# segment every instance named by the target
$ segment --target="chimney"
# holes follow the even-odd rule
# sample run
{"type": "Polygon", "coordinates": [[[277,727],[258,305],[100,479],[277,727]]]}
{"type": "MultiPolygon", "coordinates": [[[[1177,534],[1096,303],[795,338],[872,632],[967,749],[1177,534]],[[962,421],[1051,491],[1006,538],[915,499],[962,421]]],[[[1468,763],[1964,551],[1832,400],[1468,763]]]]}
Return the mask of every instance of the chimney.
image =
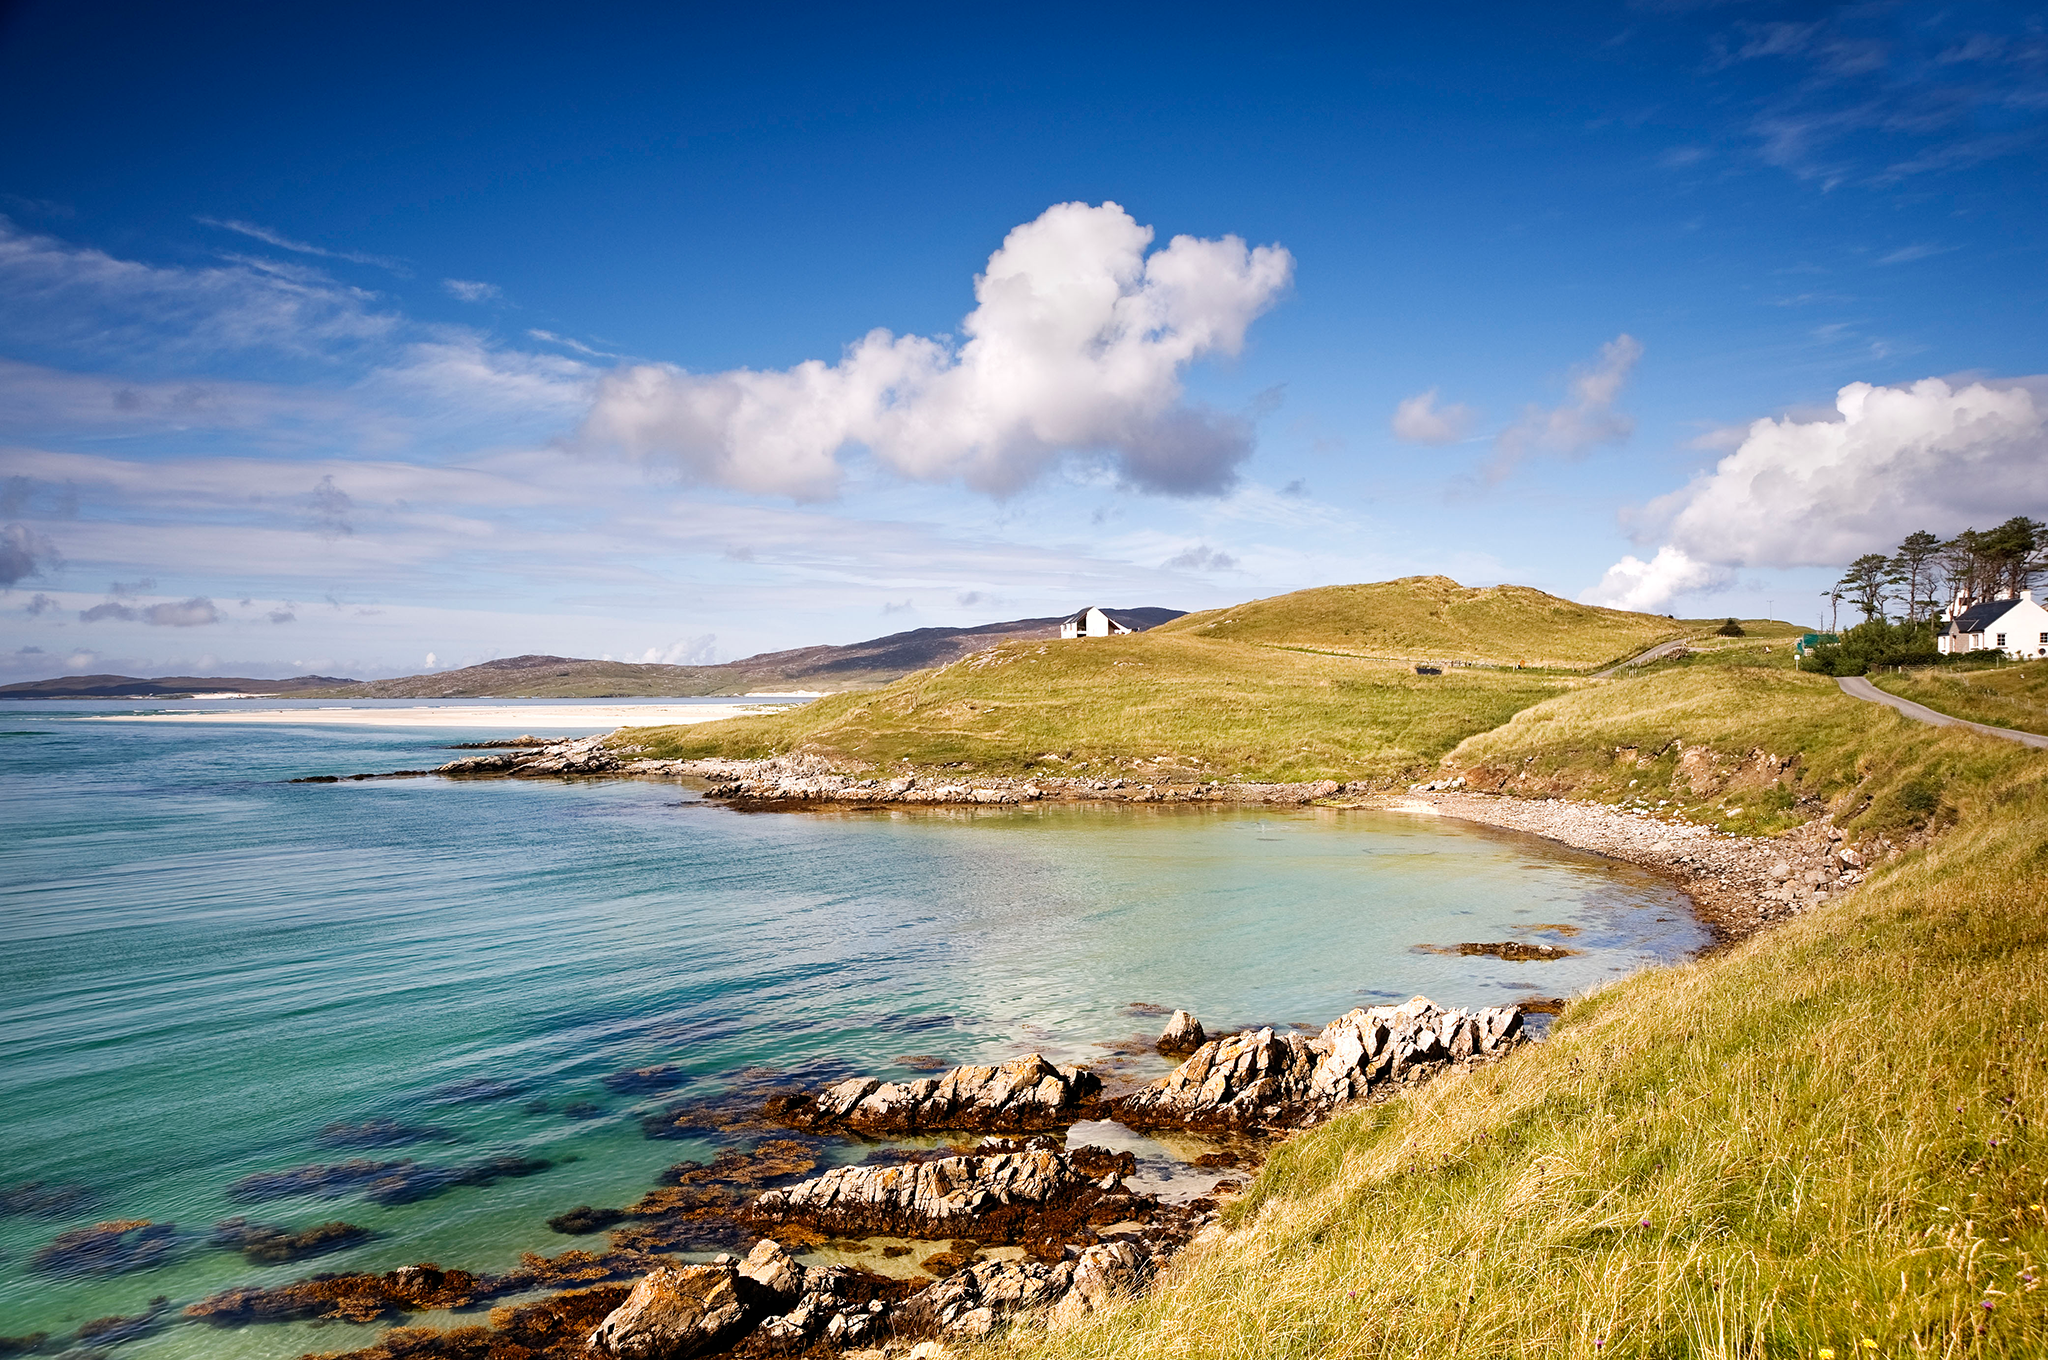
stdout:
{"type": "Polygon", "coordinates": [[[2018,597],[2021,602],[2031,604],[2035,603],[2032,589],[2025,589],[2020,592],[2018,597]]]}

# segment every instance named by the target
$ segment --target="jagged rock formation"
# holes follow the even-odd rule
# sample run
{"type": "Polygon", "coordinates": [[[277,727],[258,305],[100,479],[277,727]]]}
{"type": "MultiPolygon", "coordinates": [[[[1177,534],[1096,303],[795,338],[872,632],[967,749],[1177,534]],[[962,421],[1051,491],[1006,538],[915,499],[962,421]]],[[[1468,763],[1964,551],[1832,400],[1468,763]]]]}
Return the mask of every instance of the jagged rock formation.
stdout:
{"type": "Polygon", "coordinates": [[[587,1341],[590,1351],[624,1360],[684,1360],[719,1348],[736,1336],[759,1311],[751,1288],[743,1292],[741,1275],[729,1263],[658,1268],[637,1282],[625,1301],[600,1323],[587,1341]]]}
{"type": "Polygon", "coordinates": [[[940,1076],[898,1084],[857,1077],[826,1088],[816,1094],[782,1098],[770,1103],[770,1115],[803,1128],[842,1128],[874,1133],[898,1133],[947,1130],[986,1132],[1033,1132],[1062,1128],[1088,1116],[1101,1091],[1101,1080],[1085,1069],[1052,1064],[1036,1053],[995,1066],[960,1066],[940,1076]]]}
{"type": "Polygon", "coordinates": [[[885,1232],[914,1236],[946,1235],[956,1225],[972,1220],[977,1238],[990,1241],[1016,1229],[1020,1220],[1082,1199],[1102,1189],[1075,1168],[1071,1155],[1042,1146],[942,1158],[900,1165],[844,1166],[786,1188],[767,1191],[756,1200],[748,1215],[760,1222],[797,1222],[822,1232],[846,1235],[885,1232]]]}
{"type": "Polygon", "coordinates": [[[1192,1052],[1200,1048],[1207,1040],[1207,1035],[1198,1020],[1188,1011],[1181,1009],[1174,1011],[1157,1041],[1157,1048],[1163,1053],[1192,1052]]]}
{"type": "Polygon", "coordinates": [[[1359,1008],[1331,1023],[1315,1039],[1264,1029],[1206,1043],[1170,1075],[1110,1104],[1110,1116],[1134,1127],[1187,1126],[1240,1127],[1255,1124],[1300,1124],[1348,1100],[1365,1096],[1373,1084],[1402,1080],[1437,1067],[1511,1047],[1520,1031],[1520,1013],[1512,1007],[1444,1011],[1420,996],[1399,1007],[1359,1008]]]}
{"type": "Polygon", "coordinates": [[[1146,1242],[1120,1238],[1088,1247],[1071,1258],[1051,1264],[1030,1259],[981,1261],[938,1282],[904,1304],[894,1319],[899,1335],[937,1334],[953,1339],[974,1340],[986,1337],[1001,1323],[1024,1314],[1047,1312],[1052,1326],[1067,1325],[1138,1289],[1151,1272],[1155,1259],[1146,1242]]]}

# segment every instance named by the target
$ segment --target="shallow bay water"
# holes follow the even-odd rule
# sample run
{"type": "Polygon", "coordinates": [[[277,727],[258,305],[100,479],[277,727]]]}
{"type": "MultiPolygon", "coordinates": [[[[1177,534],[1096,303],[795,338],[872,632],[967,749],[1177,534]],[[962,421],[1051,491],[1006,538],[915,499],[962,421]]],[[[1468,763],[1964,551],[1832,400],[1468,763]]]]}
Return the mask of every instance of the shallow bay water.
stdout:
{"type": "MultiPolygon", "coordinates": [[[[0,1336],[73,1334],[85,1322],[170,1300],[165,1325],[119,1348],[124,1357],[286,1356],[365,1343],[380,1328],[297,1324],[222,1330],[176,1318],[177,1307],[232,1285],[423,1261],[483,1270],[601,1240],[553,1234],[545,1219],[574,1206],[631,1202],[673,1161],[711,1153],[710,1144],[646,1138],[636,1115],[754,1068],[846,1069],[902,1078],[901,1055],[987,1062],[1035,1050],[1064,1061],[1102,1059],[1105,1044],[1157,1029],[1132,1003],[1190,1007],[1210,1028],[1325,1021],[1353,1006],[1423,994],[1453,1006],[1572,992],[1705,944],[1680,895],[1639,870],[1532,839],[1419,816],[1325,810],[1043,807],[812,815],[734,813],[669,782],[380,781],[295,786],[295,775],[422,767],[491,732],[105,723],[53,705],[0,706],[0,1110],[0,1184],[83,1185],[92,1197],[59,1213],[0,1215],[0,1336]],[[243,1176],[359,1157],[465,1167],[505,1153],[549,1162],[546,1170],[393,1205],[307,1195],[247,1202],[229,1191],[243,1176]],[[35,1252],[63,1230],[116,1217],[179,1225],[162,1262],[133,1274],[69,1275],[38,1267],[35,1252]],[[260,1267],[205,1241],[214,1222],[237,1214],[297,1227],[343,1218],[376,1236],[312,1262],[260,1267]],[[438,1130],[438,1138],[392,1149],[325,1145],[325,1126],[384,1118],[438,1130]],[[1506,938],[1569,944],[1580,955],[1519,965],[1422,948],[1506,938]],[[673,1093],[617,1091],[606,1075],[674,1063],[687,1080],[673,1093]]],[[[556,731],[535,711],[516,730],[556,731]]]]}

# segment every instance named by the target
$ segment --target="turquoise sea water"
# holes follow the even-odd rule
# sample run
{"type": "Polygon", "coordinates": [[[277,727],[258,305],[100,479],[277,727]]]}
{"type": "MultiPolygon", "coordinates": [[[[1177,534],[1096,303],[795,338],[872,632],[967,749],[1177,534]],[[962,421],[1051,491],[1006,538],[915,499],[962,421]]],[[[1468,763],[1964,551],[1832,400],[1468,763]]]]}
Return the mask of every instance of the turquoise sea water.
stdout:
{"type": "MultiPolygon", "coordinates": [[[[989,1061],[1033,1050],[1084,1061],[1159,1023],[1129,1010],[1133,1001],[1190,1007],[1213,1029],[1263,1022],[1319,1024],[1354,1005],[1424,993],[1447,1005],[1570,992],[1706,943],[1678,894],[1638,871],[1536,840],[1422,817],[1330,811],[1033,808],[824,815],[736,814],[668,781],[283,783],[294,775],[421,767],[489,731],[104,722],[49,705],[0,706],[0,1185],[82,1186],[89,1198],[50,1212],[0,1215],[0,1337],[50,1331],[52,1352],[85,1321],[170,1300],[161,1325],[119,1348],[124,1357],[284,1357],[367,1342],[380,1328],[294,1324],[225,1330],[176,1318],[176,1308],[225,1287],[429,1260],[485,1271],[601,1239],[557,1236],[544,1221],[571,1206],[633,1201],[669,1163],[715,1150],[705,1143],[648,1140],[634,1115],[756,1067],[907,1075],[898,1055],[989,1061]],[[467,1168],[501,1154],[547,1160],[547,1170],[389,1205],[306,1194],[247,1203],[229,1192],[242,1176],[361,1157],[467,1168]],[[116,1217],[178,1225],[160,1262],[134,1273],[82,1276],[39,1267],[34,1254],[61,1230],[116,1217]],[[296,1226],[343,1218],[378,1235],[313,1263],[261,1267],[206,1242],[214,1222],[235,1215],[296,1226]],[[1521,966],[1417,947],[1502,938],[1571,943],[1579,958],[1521,966]],[[379,1118],[438,1130],[436,1139],[389,1149],[326,1146],[325,1126],[379,1118]],[[614,1090],[605,1076],[656,1063],[677,1064],[688,1083],[669,1094],[614,1090]]],[[[515,730],[556,731],[538,714],[515,730]]]]}

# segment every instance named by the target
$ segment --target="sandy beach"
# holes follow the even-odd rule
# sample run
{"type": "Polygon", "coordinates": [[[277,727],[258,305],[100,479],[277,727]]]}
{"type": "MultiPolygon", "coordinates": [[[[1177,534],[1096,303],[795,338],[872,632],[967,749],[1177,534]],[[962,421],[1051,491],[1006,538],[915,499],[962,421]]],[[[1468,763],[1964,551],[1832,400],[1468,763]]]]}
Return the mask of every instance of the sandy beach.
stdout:
{"type": "Polygon", "coordinates": [[[398,728],[417,727],[537,730],[551,733],[574,728],[608,729],[626,726],[658,726],[701,723],[782,709],[782,704],[629,704],[577,703],[551,704],[380,707],[337,705],[317,707],[97,715],[82,720],[156,723],[338,725],[398,728]]]}

